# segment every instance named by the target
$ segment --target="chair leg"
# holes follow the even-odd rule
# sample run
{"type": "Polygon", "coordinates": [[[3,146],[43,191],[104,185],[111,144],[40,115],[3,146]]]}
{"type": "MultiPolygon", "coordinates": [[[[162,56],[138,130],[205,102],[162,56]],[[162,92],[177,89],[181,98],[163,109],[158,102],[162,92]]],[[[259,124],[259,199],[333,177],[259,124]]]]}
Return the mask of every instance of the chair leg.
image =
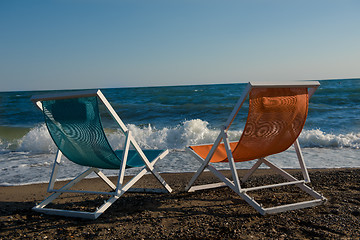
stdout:
{"type": "Polygon", "coordinates": [[[80,217],[85,218],[94,219],[98,217],[99,216],[95,217],[95,213],[76,211],[62,210],[58,209],[46,208],[47,205],[53,201],[63,193],[78,183],[88,175],[96,170],[95,168],[89,168],[71,181],[59,189],[54,189],[50,191],[55,193],[52,194],[38,205],[32,208],[35,211],[48,214],[54,215],[58,215],[74,217],[80,217]]]}
{"type": "Polygon", "coordinates": [[[202,164],[202,165],[193,176],[190,181],[185,188],[185,191],[190,191],[191,186],[194,184],[194,183],[204,170],[207,165],[207,163],[205,161],[201,160],[202,164]]]}
{"type": "Polygon", "coordinates": [[[163,159],[169,152],[170,151],[166,150],[163,152],[156,158],[150,163],[146,156],[142,150],[133,137],[129,134],[128,136],[129,140],[133,146],[136,150],[143,160],[145,164],[145,169],[146,167],[147,171],[151,172],[159,182],[165,188],[167,192],[171,193],[172,191],[171,187],[166,183],[166,182],[155,169],[154,166],[158,160],[163,159]]]}
{"type": "Polygon", "coordinates": [[[108,186],[114,190],[116,190],[116,185],[114,184],[113,183],[109,178],[98,169],[95,169],[94,171],[108,186]]]}
{"type": "Polygon", "coordinates": [[[168,154],[168,150],[167,150],[162,153],[150,163],[149,162],[149,166],[145,166],[131,179],[125,184],[123,184],[123,177],[124,172],[120,169],[120,174],[118,180],[118,186],[116,190],[116,196],[118,197],[122,196],[125,192],[143,192],[162,193],[166,192],[171,193],[172,189],[154,168],[154,166],[158,160],[162,159],[163,158],[168,154]],[[133,185],[144,176],[148,172],[153,174],[155,177],[162,185],[165,189],[159,189],[139,188],[132,188],[133,185]]]}
{"type": "MultiPolygon", "coordinates": [[[[87,170],[80,174],[71,181],[59,189],[53,189],[54,184],[56,180],[58,170],[62,154],[59,150],[55,159],[54,165],[49,184],[48,192],[54,192],[52,194],[39,204],[33,208],[33,210],[39,212],[52,215],[59,215],[71,217],[77,217],[91,219],[96,219],[133,185],[146,173],[149,172],[153,173],[157,178],[164,186],[169,193],[173,190],[170,187],[160,176],[154,169],[150,170],[150,171],[145,167],[125,185],[118,186],[119,190],[120,191],[112,192],[80,191],[76,190],[68,190],[74,186],[82,180],[87,176],[93,172],[95,172],[111,189],[116,190],[116,185],[111,182],[99,169],[95,168],[88,168],[87,170]],[[108,194],[113,196],[106,201],[94,212],[90,212],[67,210],[55,209],[45,207],[57,198],[62,194],[67,192],[80,193],[103,194],[108,194]]],[[[168,154],[167,150],[160,155],[151,163],[151,167],[160,159],[161,159],[168,154]]],[[[119,179],[123,179],[124,171],[120,171],[120,175],[122,172],[122,176],[119,176],[119,179]]],[[[160,192],[150,188],[150,192],[160,192]]]]}
{"type": "MultiPolygon", "coordinates": [[[[262,158],[255,164],[251,170],[256,169],[263,163],[270,167],[270,168],[290,182],[262,186],[250,188],[243,188],[240,196],[245,200],[259,212],[263,215],[277,213],[286,211],[299,209],[316,206],[324,203],[327,199],[306,185],[305,184],[305,180],[300,181],[279,167],[264,158],[262,158]],[[281,186],[285,186],[286,185],[295,185],[308,194],[314,198],[314,200],[300,202],[273,207],[268,208],[264,208],[248,195],[246,193],[250,191],[281,186]]],[[[254,171],[249,174],[246,175],[251,175],[254,171]]]]}
{"type": "Polygon", "coordinates": [[[225,137],[223,138],[225,147],[227,153],[229,166],[232,173],[233,180],[235,187],[236,191],[234,191],[238,193],[241,191],[241,187],[235,164],[235,162],[232,153],[229,143],[227,135],[224,131],[223,133],[225,137]]]}
{"type": "MultiPolygon", "coordinates": [[[[253,166],[245,175],[242,179],[242,182],[246,182],[253,173],[259,168],[261,164],[265,164],[277,173],[286,179],[288,182],[276,184],[262,186],[249,188],[240,188],[236,187],[234,182],[228,179],[211,165],[209,164],[205,167],[208,169],[223,182],[219,183],[194,186],[192,187],[188,185],[186,190],[190,192],[193,191],[208,189],[217,187],[228,186],[233,190],[242,198],[256,210],[262,215],[282,212],[290,210],[294,210],[299,209],[316,206],[324,203],[327,199],[306,185],[305,184],[305,180],[300,181],[279,167],[264,158],[260,158],[253,166]],[[286,185],[295,185],[306,193],[315,198],[314,200],[299,202],[291,204],[287,204],[275,207],[265,208],[251,197],[246,192],[262,189],[282,186],[286,185]]],[[[190,150],[190,151],[199,162],[203,163],[205,161],[194,152],[190,150]]],[[[196,175],[200,175],[201,171],[202,172],[200,168],[196,175]]],[[[233,174],[233,178],[237,176],[233,174]]]]}
{"type": "MultiPolygon", "coordinates": [[[[297,179],[279,167],[269,161],[265,159],[263,159],[265,164],[282,176],[289,181],[298,181],[298,179],[297,179]]],[[[312,196],[317,199],[323,199],[324,197],[320,194],[315,191],[314,190],[303,183],[297,183],[296,185],[304,191],[312,196]]]]}
{"type": "Polygon", "coordinates": [[[195,173],[190,181],[185,188],[185,191],[190,191],[191,187],[204,170],[210,166],[209,163],[212,157],[220,143],[223,138],[227,137],[225,133],[225,126],[221,131],[210,150],[206,158],[204,159],[197,154],[189,148],[186,148],[189,152],[193,154],[197,160],[201,163],[201,165],[197,172],[195,173]]]}
{"type": "MultiPolygon", "coordinates": [[[[190,192],[207,189],[221,187],[227,186],[229,187],[236,192],[238,192],[238,188],[235,186],[234,182],[227,178],[214,167],[210,164],[206,164],[206,168],[212,172],[216,177],[218,177],[221,182],[220,183],[210,184],[192,186],[195,181],[200,175],[203,171],[203,169],[199,168],[197,172],[194,175],[191,180],[188,184],[185,189],[185,191],[190,192]]],[[[189,153],[191,153],[194,157],[198,161],[203,164],[204,163],[204,159],[202,158],[193,151],[191,149],[187,149],[189,153]]]]}
{"type": "Polygon", "coordinates": [[[262,158],[260,159],[258,159],[258,160],[252,167],[244,176],[241,180],[241,182],[245,183],[252,175],[260,166],[263,162],[262,158]]]}
{"type": "Polygon", "coordinates": [[[39,212],[52,215],[58,215],[70,217],[76,217],[90,219],[96,219],[133,185],[146,173],[149,171],[145,168],[141,171],[135,176],[126,184],[120,188],[118,193],[114,192],[100,192],[68,190],[74,186],[82,180],[91,173],[94,172],[106,183],[113,189],[116,189],[116,187],[102,172],[95,168],[90,168],[85,171],[79,175],[67,184],[60,188],[61,189],[52,190],[53,194],[52,194],[42,202],[33,208],[33,210],[39,212]],[[113,196],[98,207],[96,211],[92,212],[66,210],[49,208],[45,207],[62,194],[67,192],[73,192],[97,194],[108,194],[113,196]]]}
{"type": "Polygon", "coordinates": [[[299,143],[298,138],[293,144],[298,158],[299,162],[303,175],[305,182],[308,183],[310,182],[310,178],[306,167],[304,159],[302,153],[299,143]]]}
{"type": "Polygon", "coordinates": [[[155,169],[154,166],[158,160],[163,159],[169,152],[170,151],[166,150],[155,159],[151,162],[152,169],[147,169],[154,175],[161,185],[166,189],[168,193],[171,193],[172,191],[171,187],[166,182],[155,169]]]}
{"type": "Polygon", "coordinates": [[[47,191],[49,192],[53,190],[57,175],[59,166],[61,162],[62,154],[62,153],[59,148],[58,150],[55,159],[52,172],[51,175],[47,191]]]}
{"type": "Polygon", "coordinates": [[[239,192],[238,188],[235,186],[234,182],[227,178],[214,167],[212,165],[208,165],[207,168],[208,169],[217,177],[218,177],[221,182],[212,184],[206,184],[202,185],[190,186],[188,185],[186,189],[187,192],[192,192],[200,190],[215,188],[227,186],[231,188],[233,191],[238,192],[239,192]]]}

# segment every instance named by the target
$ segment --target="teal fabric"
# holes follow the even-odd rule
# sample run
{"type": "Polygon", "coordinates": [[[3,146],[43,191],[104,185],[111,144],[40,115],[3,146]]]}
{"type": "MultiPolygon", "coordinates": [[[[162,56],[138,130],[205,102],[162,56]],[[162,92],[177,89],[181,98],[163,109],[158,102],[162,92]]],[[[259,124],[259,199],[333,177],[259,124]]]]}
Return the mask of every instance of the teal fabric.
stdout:
{"type": "MultiPolygon", "coordinates": [[[[144,163],[142,159],[139,155],[136,150],[129,150],[127,164],[128,167],[140,167],[144,165],[144,163]]],[[[151,161],[157,157],[157,156],[163,152],[163,150],[143,150],[144,153],[149,160],[150,161],[151,161]]],[[[121,159],[122,158],[123,150],[119,150],[115,151],[116,155],[121,159]]]]}
{"type": "MultiPolygon", "coordinates": [[[[80,98],[56,100],[43,101],[43,110],[47,127],[52,138],[57,146],[68,159],[80,165],[108,169],[119,169],[121,163],[122,151],[118,151],[114,152],[107,139],[103,130],[99,113],[97,97],[88,97],[84,98],[80,98]]],[[[130,150],[127,165],[128,168],[133,167],[139,167],[145,165],[135,150],[130,150]]],[[[163,151],[159,150],[145,150],[144,152],[150,162],[163,151]]]]}

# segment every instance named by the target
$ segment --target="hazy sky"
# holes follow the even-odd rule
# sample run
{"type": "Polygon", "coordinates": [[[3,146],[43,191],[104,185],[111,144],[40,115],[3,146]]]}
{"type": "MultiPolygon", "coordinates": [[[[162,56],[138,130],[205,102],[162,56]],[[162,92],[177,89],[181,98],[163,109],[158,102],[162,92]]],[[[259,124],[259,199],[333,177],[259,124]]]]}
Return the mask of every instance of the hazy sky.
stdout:
{"type": "Polygon", "coordinates": [[[251,0],[247,1],[217,0],[140,0],[125,1],[118,0],[0,0],[0,91],[54,89],[99,88],[137,86],[147,86],[245,82],[253,80],[265,81],[346,78],[360,78],[360,1],[302,0],[251,0]]]}

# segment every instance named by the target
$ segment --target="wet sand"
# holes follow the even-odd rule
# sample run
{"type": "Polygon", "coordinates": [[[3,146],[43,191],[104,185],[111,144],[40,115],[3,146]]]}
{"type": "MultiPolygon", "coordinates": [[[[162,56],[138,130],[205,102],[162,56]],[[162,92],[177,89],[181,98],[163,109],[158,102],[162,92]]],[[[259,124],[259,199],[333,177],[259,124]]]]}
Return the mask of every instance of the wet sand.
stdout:
{"type": "MultiPolygon", "coordinates": [[[[32,211],[31,208],[48,196],[46,184],[39,184],[10,187],[0,187],[0,239],[159,239],[267,239],[271,238],[282,239],[360,239],[360,169],[312,169],[310,173],[312,187],[328,199],[327,203],[320,206],[271,215],[262,216],[230,189],[224,188],[187,193],[182,190],[190,179],[193,173],[172,173],[161,174],[174,190],[172,194],[159,194],[127,193],[114,203],[105,213],[95,220],[88,220],[46,215],[32,211]]],[[[282,203],[289,203],[295,199],[304,200],[308,198],[307,194],[302,194],[297,187],[289,186],[257,191],[251,194],[257,200],[267,206],[272,206],[282,203]]],[[[91,210],[103,202],[106,196],[68,194],[56,202],[56,206],[74,209],[91,210]]],[[[247,185],[258,185],[265,182],[269,184],[282,179],[272,175],[268,175],[269,171],[259,170],[251,179],[247,185]]],[[[108,188],[96,179],[87,179],[78,188],[89,188],[104,191],[108,188]]],[[[140,187],[159,187],[158,183],[153,176],[147,175],[135,186],[140,187]]],[[[197,183],[210,183],[217,180],[211,173],[205,172],[197,183]]],[[[295,170],[288,170],[299,177],[301,172],[295,170]]],[[[229,171],[225,171],[226,176],[230,175],[229,171]]],[[[239,172],[240,176],[244,174],[243,170],[239,172]]]]}

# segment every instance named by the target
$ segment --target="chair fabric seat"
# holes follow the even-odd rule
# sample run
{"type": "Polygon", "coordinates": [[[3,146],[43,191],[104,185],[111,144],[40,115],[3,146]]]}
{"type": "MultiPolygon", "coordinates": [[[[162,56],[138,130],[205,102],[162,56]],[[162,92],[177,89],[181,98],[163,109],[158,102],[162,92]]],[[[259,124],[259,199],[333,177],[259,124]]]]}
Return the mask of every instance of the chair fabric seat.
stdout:
{"type": "MultiPolygon", "coordinates": [[[[144,163],[142,159],[136,150],[129,150],[127,162],[126,167],[127,168],[141,167],[144,166],[144,163]]],[[[156,150],[150,149],[152,150],[143,150],[144,153],[150,162],[151,162],[160,154],[165,150],[156,150]]],[[[123,150],[116,150],[115,153],[118,157],[119,158],[121,159],[123,154],[123,150]]],[[[118,167],[114,169],[119,169],[119,166],[116,166],[118,167]]]]}
{"type": "MultiPolygon", "coordinates": [[[[73,162],[83,166],[93,167],[105,169],[119,169],[123,153],[123,150],[114,151],[108,141],[104,132],[99,113],[97,97],[85,97],[87,98],[43,101],[45,121],[51,136],[57,146],[68,159],[73,162]]],[[[145,165],[136,150],[129,150],[126,168],[140,167],[145,165]]],[[[144,150],[144,152],[150,162],[151,162],[164,150],[144,150]]]]}
{"type": "MultiPolygon", "coordinates": [[[[304,126],[306,120],[308,109],[308,93],[307,88],[281,88],[279,89],[266,88],[262,89],[254,89],[249,92],[249,109],[247,121],[242,135],[238,142],[234,142],[230,143],[232,154],[235,162],[242,162],[256,159],[279,153],[288,149],[296,140],[300,134],[304,126]]],[[[220,144],[209,162],[227,162],[228,160],[224,144],[220,144]]],[[[190,148],[203,158],[205,159],[213,145],[208,145],[190,146],[190,148]]]]}
{"type": "MultiPolygon", "coordinates": [[[[90,167],[95,167],[103,169],[119,169],[121,162],[121,161],[123,154],[123,150],[117,150],[113,152],[116,154],[116,158],[113,158],[113,160],[111,163],[104,161],[100,162],[100,161],[96,162],[96,164],[87,164],[87,161],[82,161],[80,165],[90,167]]],[[[126,168],[130,168],[141,167],[145,165],[142,159],[136,150],[129,150],[128,155],[127,163],[126,164],[126,168]]],[[[163,152],[165,150],[143,150],[144,154],[148,158],[149,162],[153,162],[157,156],[163,152]]]]}
{"type": "MultiPolygon", "coordinates": [[[[227,155],[225,147],[223,143],[220,143],[218,147],[210,161],[211,162],[222,162],[227,160],[227,155]]],[[[214,144],[209,144],[207,145],[189,146],[190,150],[191,149],[204,159],[206,158],[211,149],[213,145],[214,144]]],[[[238,143],[239,142],[231,142],[230,145],[231,150],[233,151],[238,143]]]]}

